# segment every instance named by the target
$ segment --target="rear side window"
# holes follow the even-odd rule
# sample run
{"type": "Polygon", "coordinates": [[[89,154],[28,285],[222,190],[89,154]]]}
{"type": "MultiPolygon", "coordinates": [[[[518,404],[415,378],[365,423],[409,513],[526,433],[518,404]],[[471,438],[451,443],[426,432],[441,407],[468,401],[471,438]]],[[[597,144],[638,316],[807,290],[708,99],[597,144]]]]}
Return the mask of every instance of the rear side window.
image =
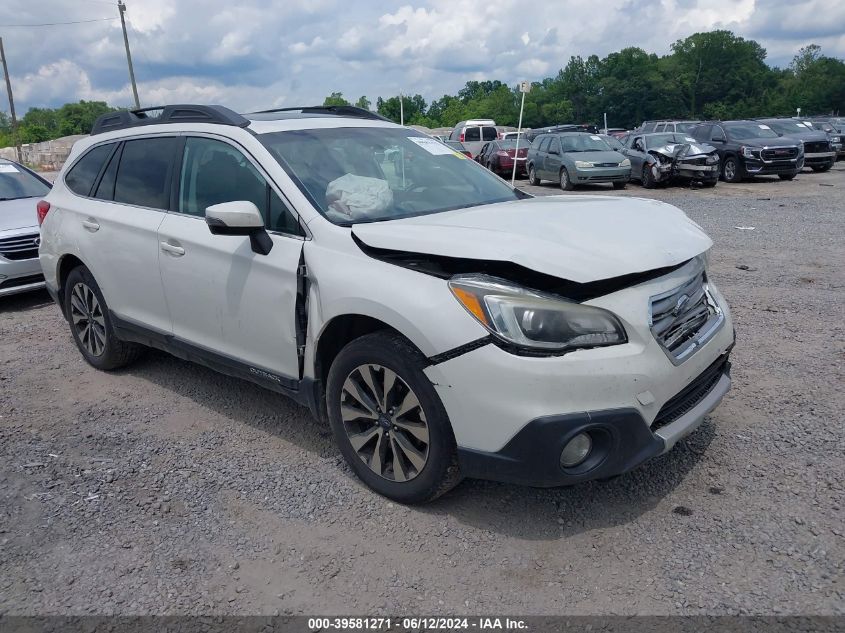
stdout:
{"type": "Polygon", "coordinates": [[[115,143],[113,143],[93,147],[74,165],[65,177],[65,182],[71,191],[82,196],[89,196],[93,185],[104,163],[111,153],[115,143]]]}
{"type": "Polygon", "coordinates": [[[105,200],[113,200],[117,170],[120,158],[120,151],[116,151],[111,158],[102,176],[94,194],[94,198],[105,200]]]}
{"type": "Polygon", "coordinates": [[[482,140],[487,141],[494,140],[498,138],[498,130],[494,127],[481,127],[482,133],[482,140]]]}
{"type": "Polygon", "coordinates": [[[468,127],[470,128],[465,128],[464,139],[465,142],[480,141],[481,139],[480,128],[476,127],[468,127]]]}
{"type": "Polygon", "coordinates": [[[125,141],[114,187],[114,202],[122,203],[158,209],[167,209],[169,205],[169,175],[171,165],[178,141],[177,137],[164,137],[125,141]]]}

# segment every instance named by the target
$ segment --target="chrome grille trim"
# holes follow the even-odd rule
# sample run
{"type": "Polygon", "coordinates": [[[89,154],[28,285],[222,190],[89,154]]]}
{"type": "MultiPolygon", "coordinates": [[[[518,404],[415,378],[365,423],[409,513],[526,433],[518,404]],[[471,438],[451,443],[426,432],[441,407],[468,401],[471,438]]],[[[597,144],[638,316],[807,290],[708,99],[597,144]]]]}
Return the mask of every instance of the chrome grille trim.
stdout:
{"type": "Polygon", "coordinates": [[[679,365],[690,357],[716,333],[725,321],[724,314],[713,296],[707,283],[705,270],[701,269],[686,282],[667,292],[651,297],[649,305],[649,327],[655,339],[673,363],[679,365]]]}
{"type": "Polygon", "coordinates": [[[39,233],[33,233],[0,239],[0,256],[10,260],[19,260],[37,258],[40,239],[39,233]]]}

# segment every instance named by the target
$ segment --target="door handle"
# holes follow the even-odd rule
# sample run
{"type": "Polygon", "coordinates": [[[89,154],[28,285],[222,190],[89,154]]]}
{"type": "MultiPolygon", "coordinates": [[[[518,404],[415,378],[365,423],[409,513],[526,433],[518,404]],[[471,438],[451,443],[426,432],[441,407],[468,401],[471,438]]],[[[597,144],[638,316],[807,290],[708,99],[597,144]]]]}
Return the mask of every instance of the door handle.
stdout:
{"type": "Polygon", "coordinates": [[[82,220],[82,226],[87,230],[91,232],[95,232],[99,230],[101,226],[97,222],[92,219],[82,220]]]}
{"type": "Polygon", "coordinates": [[[161,250],[174,256],[179,257],[184,256],[185,252],[184,248],[177,246],[165,241],[160,243],[161,250]]]}

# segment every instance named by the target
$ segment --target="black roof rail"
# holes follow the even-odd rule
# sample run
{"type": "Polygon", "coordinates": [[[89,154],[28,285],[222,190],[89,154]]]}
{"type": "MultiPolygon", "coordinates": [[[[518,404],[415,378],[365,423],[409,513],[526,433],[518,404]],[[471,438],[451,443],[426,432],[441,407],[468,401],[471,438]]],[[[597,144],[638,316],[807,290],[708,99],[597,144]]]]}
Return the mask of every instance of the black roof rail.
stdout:
{"type": "Polygon", "coordinates": [[[314,106],[294,107],[278,108],[253,112],[248,114],[268,114],[290,112],[300,112],[304,114],[325,114],[385,121],[390,122],[394,122],[389,119],[372,111],[354,106],[344,105],[332,105],[328,106],[314,106]]]}
{"type": "Polygon", "coordinates": [[[251,123],[248,119],[224,106],[214,105],[177,104],[139,109],[119,111],[101,115],[95,122],[91,130],[92,135],[139,126],[148,125],[174,123],[211,123],[241,127],[246,127],[251,123]]]}

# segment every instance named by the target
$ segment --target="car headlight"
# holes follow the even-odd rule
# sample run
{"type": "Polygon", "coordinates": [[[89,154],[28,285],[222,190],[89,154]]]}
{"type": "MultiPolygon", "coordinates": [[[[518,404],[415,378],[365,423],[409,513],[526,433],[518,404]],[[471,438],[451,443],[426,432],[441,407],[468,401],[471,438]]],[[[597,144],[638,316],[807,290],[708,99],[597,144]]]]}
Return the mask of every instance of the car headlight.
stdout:
{"type": "Polygon", "coordinates": [[[593,162],[585,161],[580,161],[576,160],[575,163],[576,168],[590,168],[594,167],[594,163],[593,162]]]}
{"type": "Polygon", "coordinates": [[[619,167],[630,167],[631,164],[630,159],[626,158],[621,162],[619,163],[619,167]]]}
{"type": "Polygon", "coordinates": [[[836,143],[841,143],[841,137],[837,136],[833,136],[832,138],[831,136],[831,142],[836,143]]]}
{"type": "Polygon", "coordinates": [[[803,141],[799,141],[799,156],[804,154],[805,152],[804,142],[803,141]]]}
{"type": "Polygon", "coordinates": [[[741,146],[741,153],[744,158],[755,159],[760,159],[760,149],[747,146],[741,146]]]}
{"type": "Polygon", "coordinates": [[[714,164],[718,162],[718,155],[708,155],[705,160],[706,164],[714,164]]]}
{"type": "Polygon", "coordinates": [[[494,277],[473,274],[455,276],[449,282],[450,290],[461,305],[480,323],[498,339],[521,348],[537,352],[560,352],[576,349],[622,344],[627,342],[627,335],[619,319],[607,310],[570,301],[557,296],[528,289],[494,277]]]}

